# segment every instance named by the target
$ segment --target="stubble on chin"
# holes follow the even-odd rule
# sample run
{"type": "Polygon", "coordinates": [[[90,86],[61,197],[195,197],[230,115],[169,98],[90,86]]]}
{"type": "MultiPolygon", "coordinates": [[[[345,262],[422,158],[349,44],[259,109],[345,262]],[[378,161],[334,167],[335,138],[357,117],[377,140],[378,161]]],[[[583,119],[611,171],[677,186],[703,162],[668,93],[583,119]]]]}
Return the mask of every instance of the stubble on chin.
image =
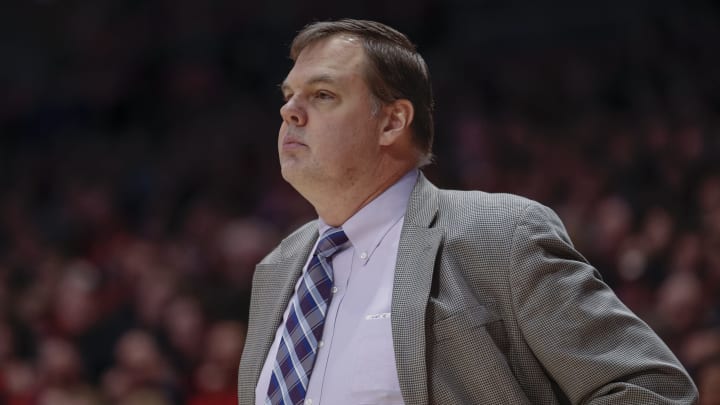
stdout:
{"type": "Polygon", "coordinates": [[[307,169],[299,166],[299,162],[295,161],[291,158],[285,158],[288,159],[284,162],[281,161],[281,175],[285,181],[291,185],[295,189],[302,194],[302,190],[307,187],[312,180],[312,176],[308,175],[307,169]]]}

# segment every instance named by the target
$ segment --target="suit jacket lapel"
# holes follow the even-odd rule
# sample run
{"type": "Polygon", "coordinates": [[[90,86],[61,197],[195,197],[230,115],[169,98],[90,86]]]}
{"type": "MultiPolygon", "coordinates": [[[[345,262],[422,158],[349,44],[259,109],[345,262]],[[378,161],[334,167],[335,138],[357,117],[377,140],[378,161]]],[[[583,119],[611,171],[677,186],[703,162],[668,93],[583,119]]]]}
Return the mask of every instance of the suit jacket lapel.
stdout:
{"type": "Polygon", "coordinates": [[[317,226],[315,220],[294,234],[283,240],[280,246],[280,259],[276,262],[261,263],[257,265],[253,282],[250,318],[256,321],[248,325],[248,342],[255,342],[255,347],[245,351],[241,364],[239,379],[240,384],[241,403],[254,403],[254,390],[266,358],[289,301],[293,294],[295,285],[317,237],[317,226]],[[250,400],[243,401],[246,397],[250,400]]]}
{"type": "Polygon", "coordinates": [[[421,404],[428,404],[427,375],[425,356],[425,313],[431,286],[436,255],[442,240],[443,233],[441,229],[431,227],[437,212],[437,189],[421,173],[409,201],[399,245],[394,281],[392,304],[392,333],[400,388],[406,403],[421,404]]]}

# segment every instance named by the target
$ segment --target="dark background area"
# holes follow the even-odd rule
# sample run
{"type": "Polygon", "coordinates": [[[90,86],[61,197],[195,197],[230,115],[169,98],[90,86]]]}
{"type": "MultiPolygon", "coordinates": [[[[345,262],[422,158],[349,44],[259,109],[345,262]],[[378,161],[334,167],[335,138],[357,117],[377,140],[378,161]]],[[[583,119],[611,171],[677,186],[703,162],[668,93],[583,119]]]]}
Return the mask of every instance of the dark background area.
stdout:
{"type": "Polygon", "coordinates": [[[291,67],[287,48],[295,33],[310,21],[346,17],[377,19],[405,32],[417,45],[430,67],[436,99],[436,163],[424,171],[440,187],[517,193],[542,202],[558,211],[578,249],[595,265],[621,298],[659,333],[697,380],[707,405],[720,402],[711,392],[720,388],[720,51],[720,8],[711,2],[611,0],[601,2],[461,1],[368,1],[341,5],[325,0],[312,2],[170,1],[36,1],[3,3],[0,16],[0,404],[234,404],[237,363],[242,350],[251,278],[255,263],[296,226],[314,217],[313,209],[280,178],[275,148],[281,99],[277,86],[291,67]]]}

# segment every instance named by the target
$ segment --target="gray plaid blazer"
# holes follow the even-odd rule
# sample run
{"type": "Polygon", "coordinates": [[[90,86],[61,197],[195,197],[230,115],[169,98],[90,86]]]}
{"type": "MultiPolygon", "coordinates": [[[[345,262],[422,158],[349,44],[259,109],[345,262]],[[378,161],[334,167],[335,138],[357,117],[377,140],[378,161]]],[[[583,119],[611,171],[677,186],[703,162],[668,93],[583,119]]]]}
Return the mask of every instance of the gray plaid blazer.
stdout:
{"type": "MultiPolygon", "coordinates": [[[[524,198],[502,194],[439,190],[420,174],[407,209],[397,257],[391,315],[394,350],[401,392],[406,404],[690,404],[697,401],[697,389],[674,355],[649,327],[622,304],[600,278],[599,274],[574,248],[559,218],[548,208],[524,198]]],[[[317,224],[312,221],[294,232],[258,265],[254,276],[247,339],[239,370],[239,404],[253,405],[255,388],[264,362],[304,264],[317,237],[317,224]]]]}

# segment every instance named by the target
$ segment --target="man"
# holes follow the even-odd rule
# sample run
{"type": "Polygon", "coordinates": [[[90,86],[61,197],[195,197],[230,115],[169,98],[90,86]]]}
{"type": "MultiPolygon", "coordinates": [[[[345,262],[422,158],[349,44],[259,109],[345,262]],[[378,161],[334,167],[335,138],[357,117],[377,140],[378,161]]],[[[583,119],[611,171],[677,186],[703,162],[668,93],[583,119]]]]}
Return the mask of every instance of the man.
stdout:
{"type": "Polygon", "coordinates": [[[403,34],[376,22],[345,20],[311,24],[297,35],[290,50],[294,65],[282,85],[284,99],[278,145],[282,176],[316,208],[319,218],[291,234],[257,266],[254,278],[247,342],[239,370],[239,404],[567,404],[686,404],[696,401],[696,388],[676,358],[650,328],[629,311],[602,282],[598,274],[573,247],[558,217],[549,209],[519,196],[439,190],[417,170],[429,161],[433,136],[432,97],[426,64],[403,34]]]}

